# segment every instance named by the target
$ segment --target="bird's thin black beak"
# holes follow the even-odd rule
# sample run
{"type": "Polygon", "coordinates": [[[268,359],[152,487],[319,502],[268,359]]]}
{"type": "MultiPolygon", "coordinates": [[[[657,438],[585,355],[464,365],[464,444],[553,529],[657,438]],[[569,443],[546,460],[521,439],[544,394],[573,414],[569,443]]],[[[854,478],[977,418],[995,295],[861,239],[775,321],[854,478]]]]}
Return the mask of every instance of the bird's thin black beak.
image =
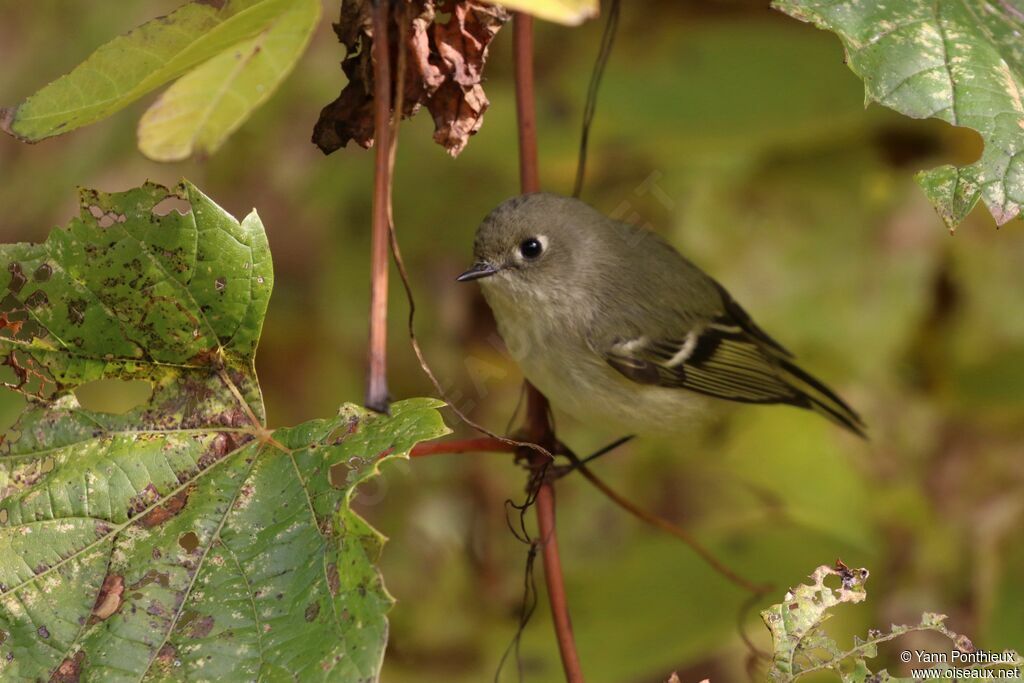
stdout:
{"type": "Polygon", "coordinates": [[[456,281],[461,282],[465,282],[491,276],[498,272],[498,268],[486,262],[477,262],[467,270],[457,277],[456,281]]]}

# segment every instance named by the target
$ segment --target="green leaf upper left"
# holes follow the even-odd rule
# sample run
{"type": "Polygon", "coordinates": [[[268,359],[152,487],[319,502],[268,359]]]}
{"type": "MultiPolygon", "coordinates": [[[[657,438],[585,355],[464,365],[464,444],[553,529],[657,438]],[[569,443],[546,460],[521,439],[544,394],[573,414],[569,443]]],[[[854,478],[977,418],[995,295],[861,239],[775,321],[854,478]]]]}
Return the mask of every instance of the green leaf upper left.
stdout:
{"type": "Polygon", "coordinates": [[[268,433],[253,360],[272,284],[272,269],[264,231],[255,212],[239,223],[187,182],[173,191],[153,184],[118,194],[82,191],[80,216],[41,244],[0,245],[0,283],[7,280],[0,308],[0,352],[11,389],[25,397],[26,408],[0,449],[0,680],[26,680],[376,680],[386,640],[389,599],[374,565],[383,539],[348,507],[356,486],[376,473],[382,462],[405,455],[417,441],[445,433],[434,399],[417,399],[396,403],[389,418],[346,405],[336,417],[268,433]],[[144,404],[118,416],[85,409],[74,390],[99,378],[146,381],[153,391],[144,404]],[[331,469],[347,471],[347,478],[332,485],[331,469]],[[185,213],[161,207],[184,201],[185,213]]]}
{"type": "Polygon", "coordinates": [[[72,71],[46,86],[15,107],[0,111],[0,128],[24,141],[35,142],[101,120],[155,89],[182,77],[146,114],[140,124],[140,149],[151,158],[164,161],[184,158],[195,152],[212,153],[279,85],[305,49],[320,15],[320,0],[230,0],[218,3],[197,1],[186,4],[165,17],[155,19],[103,45],[72,71]]]}

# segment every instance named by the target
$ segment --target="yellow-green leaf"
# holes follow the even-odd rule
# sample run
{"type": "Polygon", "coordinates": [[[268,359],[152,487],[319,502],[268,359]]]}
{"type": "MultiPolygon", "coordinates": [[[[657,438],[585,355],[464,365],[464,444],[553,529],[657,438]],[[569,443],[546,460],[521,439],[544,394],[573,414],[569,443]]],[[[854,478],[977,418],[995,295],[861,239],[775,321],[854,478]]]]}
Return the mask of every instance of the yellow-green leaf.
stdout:
{"type": "Polygon", "coordinates": [[[599,12],[599,0],[510,0],[499,3],[509,9],[528,13],[542,19],[569,25],[577,25],[586,20],[597,16],[599,12]]]}
{"type": "Polygon", "coordinates": [[[294,6],[294,0],[229,0],[218,7],[214,3],[197,1],[186,4],[168,15],[148,22],[100,47],[72,71],[46,86],[15,107],[0,112],[0,128],[24,141],[33,142],[67,132],[107,117],[149,92],[175,79],[225,51],[229,51],[264,31],[294,6]]]}
{"type": "Polygon", "coordinates": [[[320,16],[320,0],[299,0],[275,19],[265,30],[214,57],[178,80],[149,108],[138,124],[139,149],[147,156],[158,161],[183,160],[195,153],[212,154],[277,88],[304,52],[320,16]]]}

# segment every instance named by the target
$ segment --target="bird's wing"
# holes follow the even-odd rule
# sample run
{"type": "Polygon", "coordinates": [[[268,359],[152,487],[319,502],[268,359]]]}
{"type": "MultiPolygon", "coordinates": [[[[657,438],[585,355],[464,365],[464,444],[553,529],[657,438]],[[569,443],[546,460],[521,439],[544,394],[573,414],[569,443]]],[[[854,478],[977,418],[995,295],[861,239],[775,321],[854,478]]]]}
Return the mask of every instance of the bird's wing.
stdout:
{"type": "Polygon", "coordinates": [[[719,286],[722,297],[721,312],[707,320],[689,322],[686,329],[614,340],[600,351],[610,366],[630,380],[642,384],[685,389],[728,400],[750,403],[784,403],[816,411],[859,434],[863,434],[863,424],[857,414],[829,388],[795,365],[789,352],[753,323],[749,315],[719,286]]]}

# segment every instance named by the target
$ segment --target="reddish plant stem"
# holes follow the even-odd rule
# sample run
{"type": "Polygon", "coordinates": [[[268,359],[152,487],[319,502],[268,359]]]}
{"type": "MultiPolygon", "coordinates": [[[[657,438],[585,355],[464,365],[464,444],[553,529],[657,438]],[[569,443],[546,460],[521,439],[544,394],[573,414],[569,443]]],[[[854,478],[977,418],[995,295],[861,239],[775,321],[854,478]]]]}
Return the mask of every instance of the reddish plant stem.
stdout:
{"type": "MultiPolygon", "coordinates": [[[[552,481],[544,479],[540,483],[535,502],[546,585],[557,639],[566,679],[570,683],[583,683],[584,679],[575,643],[568,606],[557,540],[555,509],[555,494],[552,481]]],[[[514,52],[521,190],[524,194],[539,191],[539,184],[533,67],[533,45],[532,16],[516,12],[513,21],[514,52]]],[[[527,410],[525,430],[528,438],[551,452],[555,443],[554,433],[549,419],[547,399],[535,388],[527,382],[527,410]]],[[[527,452],[533,466],[538,469],[547,465],[547,459],[541,454],[532,450],[527,452]]]]}
{"type": "Polygon", "coordinates": [[[390,152],[391,84],[388,43],[388,25],[389,1],[377,0],[373,4],[373,25],[374,35],[372,46],[374,81],[375,171],[372,213],[370,323],[367,359],[367,380],[365,404],[368,408],[384,413],[388,406],[388,394],[386,372],[388,269],[390,174],[389,156],[390,152]]]}
{"type": "Polygon", "coordinates": [[[488,437],[457,439],[419,443],[410,452],[410,457],[422,457],[440,454],[449,454],[479,452],[489,452],[504,453],[515,452],[517,448],[515,444],[488,437]]]}
{"type": "Polygon", "coordinates": [[[555,503],[554,489],[551,482],[543,482],[540,487],[535,502],[544,568],[545,581],[552,612],[555,630],[567,683],[583,683],[584,679],[574,637],[565,589],[556,530],[555,503]]]}

